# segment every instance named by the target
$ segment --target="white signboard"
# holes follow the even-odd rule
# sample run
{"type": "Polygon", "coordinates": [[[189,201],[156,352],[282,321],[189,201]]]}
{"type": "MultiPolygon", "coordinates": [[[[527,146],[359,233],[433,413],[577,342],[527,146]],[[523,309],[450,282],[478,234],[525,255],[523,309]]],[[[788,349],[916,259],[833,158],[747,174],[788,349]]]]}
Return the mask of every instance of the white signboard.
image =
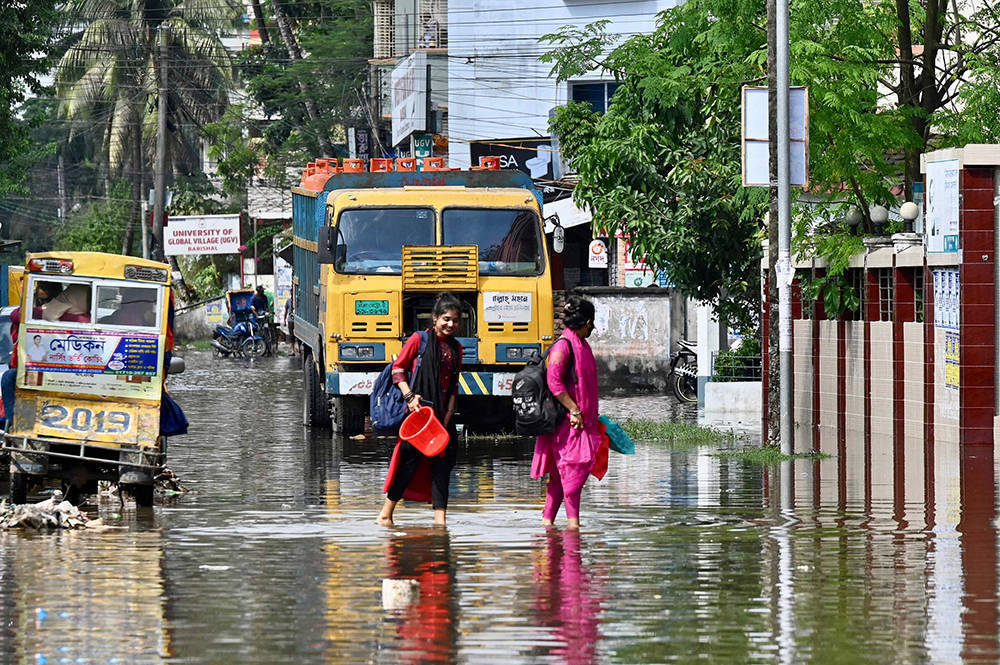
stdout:
{"type": "Polygon", "coordinates": [[[484,317],[487,322],[530,322],[532,318],[532,292],[483,292],[483,307],[484,317]]]}
{"type": "Polygon", "coordinates": [[[426,111],[427,71],[426,52],[418,51],[412,54],[393,69],[391,77],[392,133],[392,142],[394,146],[399,144],[415,131],[426,131],[426,111]]]}
{"type": "Polygon", "coordinates": [[[596,239],[590,242],[588,257],[588,268],[608,268],[608,251],[607,246],[601,239],[596,239]]]}
{"type": "Polygon", "coordinates": [[[232,215],[213,215],[177,217],[171,216],[163,230],[164,238],[164,253],[169,256],[213,254],[239,254],[240,236],[240,219],[238,214],[232,215]]]}
{"type": "MultiPolygon", "coordinates": [[[[742,90],[742,174],[744,186],[770,186],[769,167],[769,128],[768,91],[766,87],[745,86],[742,90]]],[[[794,186],[805,186],[808,182],[808,88],[795,86],[789,89],[789,156],[790,184],[794,186]]]]}
{"type": "Polygon", "coordinates": [[[958,251],[959,207],[959,161],[955,159],[942,161],[930,162],[926,163],[926,199],[925,242],[928,252],[945,252],[958,251]]]}

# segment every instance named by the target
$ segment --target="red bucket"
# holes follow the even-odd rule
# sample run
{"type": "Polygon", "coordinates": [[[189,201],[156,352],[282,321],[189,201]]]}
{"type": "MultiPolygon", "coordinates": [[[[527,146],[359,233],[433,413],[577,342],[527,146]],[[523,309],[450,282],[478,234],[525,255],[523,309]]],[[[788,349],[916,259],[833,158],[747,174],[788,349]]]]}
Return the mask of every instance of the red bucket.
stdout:
{"type": "Polygon", "coordinates": [[[427,457],[433,457],[439,455],[447,445],[449,438],[448,432],[436,417],[434,411],[431,407],[423,406],[408,415],[400,425],[399,434],[402,439],[407,441],[427,457]]]}

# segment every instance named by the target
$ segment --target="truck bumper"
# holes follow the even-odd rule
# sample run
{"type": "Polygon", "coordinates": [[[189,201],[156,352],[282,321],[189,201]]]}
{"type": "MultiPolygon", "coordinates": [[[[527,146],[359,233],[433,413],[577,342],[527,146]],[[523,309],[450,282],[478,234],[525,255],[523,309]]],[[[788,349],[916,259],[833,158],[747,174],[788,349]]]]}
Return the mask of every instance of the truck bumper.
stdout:
{"type": "MultiPolygon", "coordinates": [[[[510,396],[514,372],[462,372],[459,377],[459,395],[486,396],[510,396]]],[[[327,372],[326,377],[326,391],[328,395],[370,395],[379,372],[327,372]]]]}

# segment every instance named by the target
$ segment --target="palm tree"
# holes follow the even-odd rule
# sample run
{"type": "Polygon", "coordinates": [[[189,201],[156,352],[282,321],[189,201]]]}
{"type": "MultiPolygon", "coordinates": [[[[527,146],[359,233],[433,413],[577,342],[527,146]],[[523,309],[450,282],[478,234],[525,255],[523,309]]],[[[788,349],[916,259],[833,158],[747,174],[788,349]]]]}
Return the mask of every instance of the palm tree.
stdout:
{"type": "Polygon", "coordinates": [[[197,132],[190,132],[218,119],[226,108],[233,79],[231,60],[218,35],[222,29],[233,24],[242,11],[230,0],[68,0],[65,11],[72,26],[68,49],[59,61],[56,72],[57,89],[63,101],[60,112],[74,123],[74,129],[97,131],[103,138],[103,156],[107,180],[128,176],[132,183],[133,214],[123,242],[123,254],[129,254],[144,189],[147,159],[155,142],[157,95],[161,57],[158,46],[160,30],[167,31],[168,86],[168,164],[174,170],[199,163],[200,151],[197,132]]]}

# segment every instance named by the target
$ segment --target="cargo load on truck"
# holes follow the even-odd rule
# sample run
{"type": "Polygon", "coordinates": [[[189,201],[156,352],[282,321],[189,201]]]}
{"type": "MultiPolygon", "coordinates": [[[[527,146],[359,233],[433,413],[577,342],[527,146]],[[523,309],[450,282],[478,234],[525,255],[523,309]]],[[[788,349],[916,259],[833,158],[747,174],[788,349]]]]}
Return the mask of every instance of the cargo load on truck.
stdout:
{"type": "Polygon", "coordinates": [[[511,424],[510,385],[515,373],[526,361],[549,346],[553,338],[552,293],[550,271],[541,215],[541,196],[526,173],[499,170],[499,157],[486,157],[470,170],[448,169],[440,158],[425,158],[420,172],[414,159],[372,159],[368,170],[361,159],[319,160],[306,166],[299,186],[292,189],[294,238],[293,275],[295,337],[302,343],[305,392],[303,411],[305,424],[331,427],[349,435],[363,431],[368,413],[368,397],[381,368],[393,359],[411,333],[431,326],[431,309],[438,292],[451,291],[463,302],[462,325],[457,337],[463,348],[458,421],[495,427],[511,424]]]}

